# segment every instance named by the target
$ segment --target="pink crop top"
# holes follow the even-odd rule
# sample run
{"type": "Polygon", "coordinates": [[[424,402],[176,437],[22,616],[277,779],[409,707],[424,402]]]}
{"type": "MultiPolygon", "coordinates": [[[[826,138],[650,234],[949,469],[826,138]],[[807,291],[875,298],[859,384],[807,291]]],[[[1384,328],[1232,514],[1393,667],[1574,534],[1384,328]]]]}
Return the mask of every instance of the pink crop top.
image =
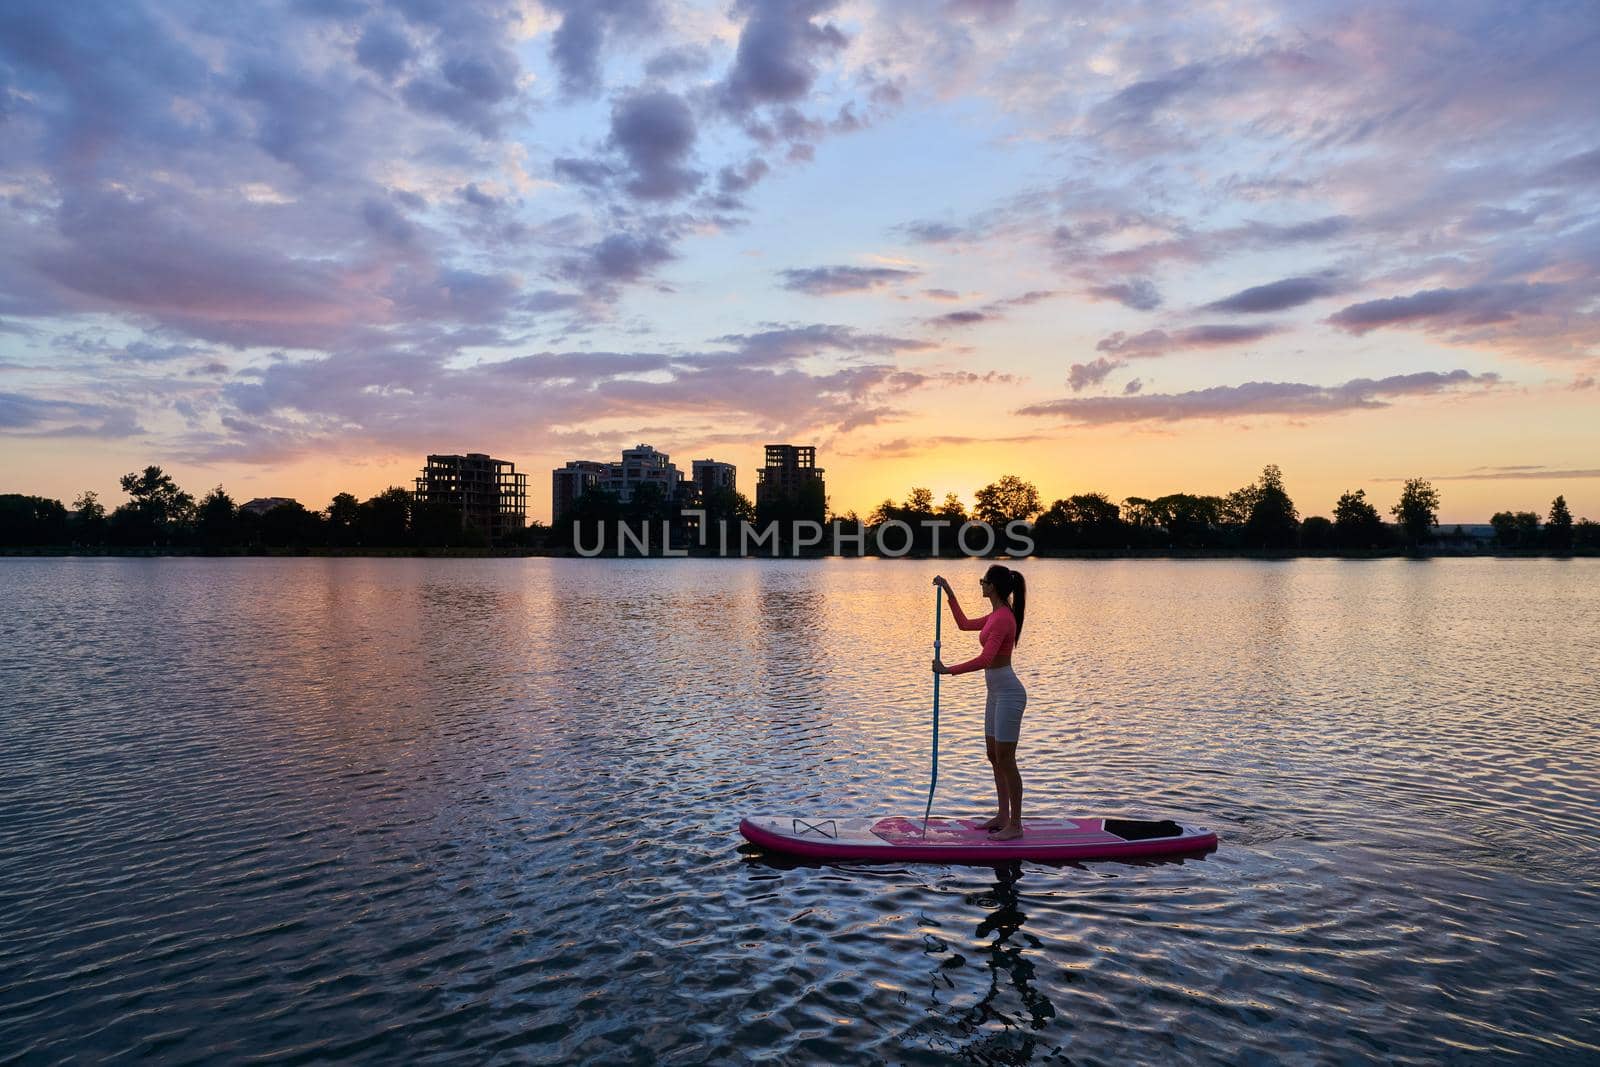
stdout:
{"type": "Polygon", "coordinates": [[[976,620],[970,620],[965,616],[953,595],[949,599],[951,609],[959,630],[979,630],[982,650],[978,656],[968,661],[948,668],[950,674],[966,673],[991,666],[1000,655],[1010,653],[1015,644],[1017,629],[1014,615],[1009,607],[1003,606],[976,620]]]}

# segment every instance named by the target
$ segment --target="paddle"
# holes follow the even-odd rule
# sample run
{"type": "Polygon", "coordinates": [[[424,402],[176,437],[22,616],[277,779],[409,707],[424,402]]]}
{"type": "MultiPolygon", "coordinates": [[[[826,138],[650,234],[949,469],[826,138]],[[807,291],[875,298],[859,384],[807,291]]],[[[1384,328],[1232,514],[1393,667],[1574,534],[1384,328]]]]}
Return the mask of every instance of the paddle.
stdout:
{"type": "MultiPolygon", "coordinates": [[[[934,672],[933,685],[933,713],[932,766],[930,788],[922,832],[925,838],[937,778],[940,674],[934,672]]],[[[936,621],[934,646],[935,660],[940,657],[942,617],[942,587],[936,585],[936,621]]]]}

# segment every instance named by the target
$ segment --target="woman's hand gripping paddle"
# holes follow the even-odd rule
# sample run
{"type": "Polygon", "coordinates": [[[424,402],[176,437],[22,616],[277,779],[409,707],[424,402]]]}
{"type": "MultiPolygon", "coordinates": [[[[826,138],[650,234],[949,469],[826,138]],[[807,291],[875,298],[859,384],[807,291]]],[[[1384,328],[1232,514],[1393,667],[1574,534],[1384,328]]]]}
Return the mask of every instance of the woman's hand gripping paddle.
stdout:
{"type": "MultiPolygon", "coordinates": [[[[928,800],[921,834],[925,837],[937,780],[940,674],[935,672],[933,678],[932,768],[928,800]]],[[[943,590],[936,577],[936,618],[934,648],[935,662],[940,659],[942,616],[942,598],[943,590]]]]}

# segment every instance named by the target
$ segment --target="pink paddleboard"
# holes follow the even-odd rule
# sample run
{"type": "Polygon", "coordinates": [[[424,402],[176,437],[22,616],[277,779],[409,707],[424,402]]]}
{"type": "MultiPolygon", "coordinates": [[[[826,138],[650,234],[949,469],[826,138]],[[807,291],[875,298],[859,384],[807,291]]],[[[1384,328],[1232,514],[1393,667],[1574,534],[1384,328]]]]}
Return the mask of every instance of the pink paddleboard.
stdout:
{"type": "Polygon", "coordinates": [[[986,864],[1018,860],[1060,861],[1131,858],[1196,853],[1215,848],[1218,838],[1214,832],[1173,822],[1092,817],[1070,818],[1025,818],[1023,837],[998,842],[974,820],[933,817],[924,828],[922,817],[853,818],[765,815],[744,817],[739,830],[747,840],[768,850],[820,860],[917,861],[986,864]]]}

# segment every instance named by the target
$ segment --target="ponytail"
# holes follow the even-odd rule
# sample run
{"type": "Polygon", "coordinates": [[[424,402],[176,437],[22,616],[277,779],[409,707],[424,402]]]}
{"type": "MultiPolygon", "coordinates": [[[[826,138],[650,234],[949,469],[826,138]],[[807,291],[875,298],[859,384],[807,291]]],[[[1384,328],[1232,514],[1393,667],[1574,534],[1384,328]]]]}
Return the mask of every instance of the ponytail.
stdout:
{"type": "Polygon", "coordinates": [[[1026,589],[1024,577],[1021,573],[1014,570],[1011,573],[1013,581],[1012,604],[1012,609],[1016,622],[1016,635],[1014,641],[1019,642],[1023,626],[1025,613],[1026,589]]]}
{"type": "Polygon", "coordinates": [[[1025,581],[1021,573],[999,564],[994,564],[985,572],[985,580],[991,583],[1001,595],[1003,600],[1009,601],[1009,605],[1016,622],[1016,639],[1019,640],[1024,620],[1025,612],[1026,592],[1025,581]]]}

